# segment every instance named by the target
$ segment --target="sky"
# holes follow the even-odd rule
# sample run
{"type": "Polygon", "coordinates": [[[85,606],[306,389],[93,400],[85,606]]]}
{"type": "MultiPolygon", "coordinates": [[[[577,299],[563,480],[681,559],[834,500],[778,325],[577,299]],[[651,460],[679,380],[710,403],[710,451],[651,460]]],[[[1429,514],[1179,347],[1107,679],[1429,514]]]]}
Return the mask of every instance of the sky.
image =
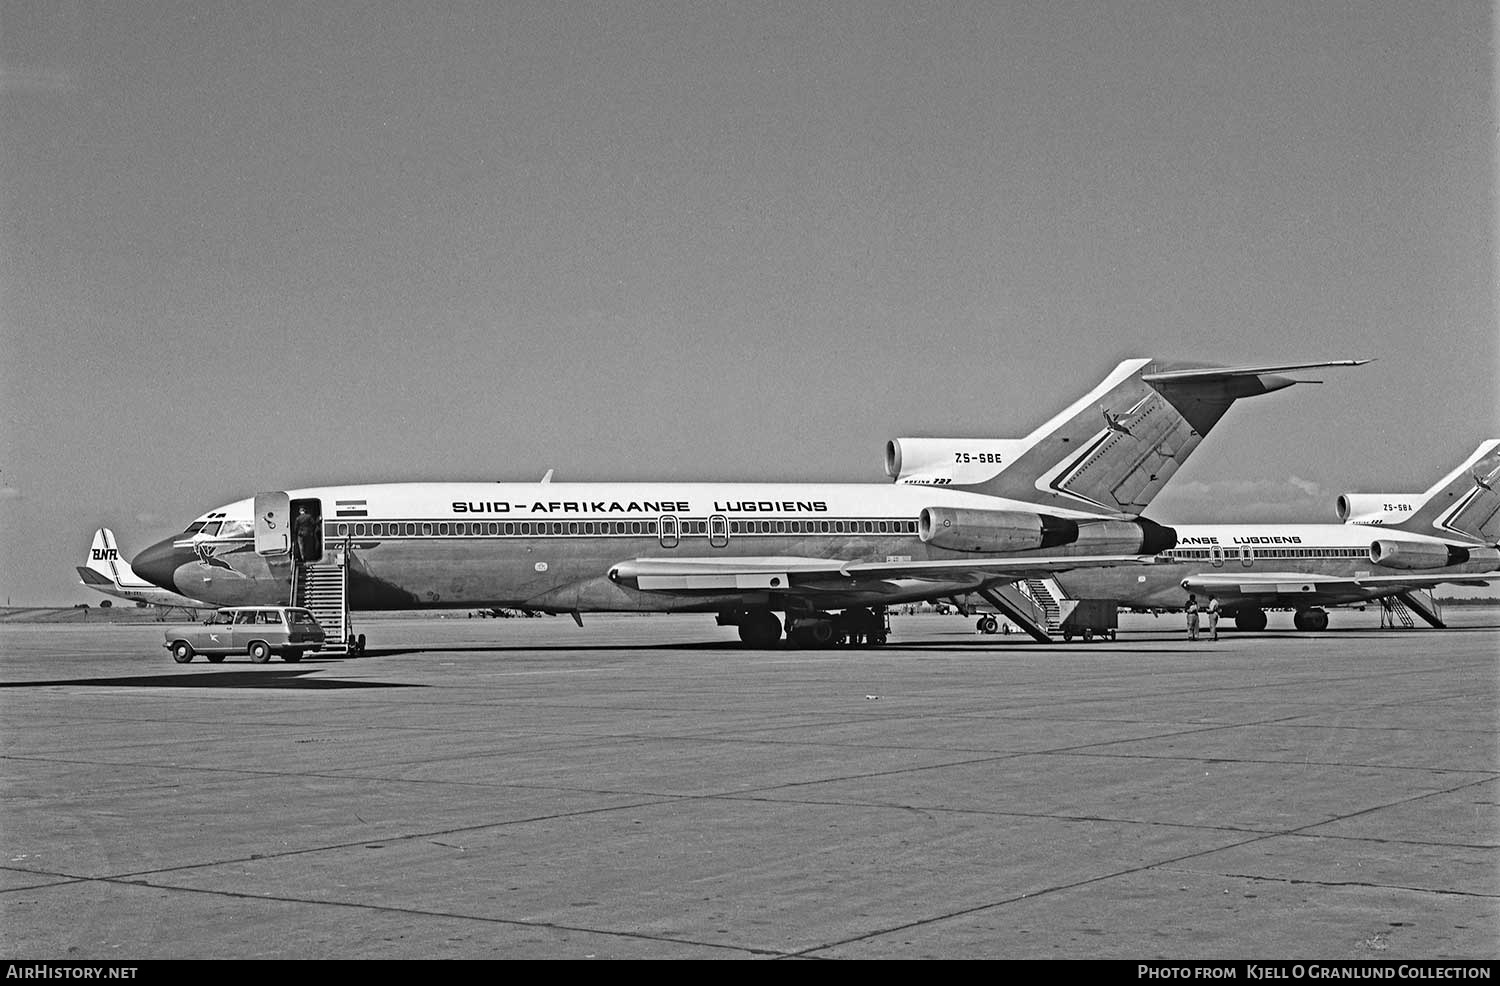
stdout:
{"type": "Polygon", "coordinates": [[[1497,389],[1495,15],[1490,3],[1256,2],[668,2],[286,3],[0,0],[0,597],[13,606],[99,602],[75,577],[96,526],[112,526],[127,557],[215,506],[264,490],[339,483],[439,480],[671,480],[884,482],[884,442],[900,436],[1022,437],[1133,356],[1224,365],[1373,357],[1367,366],[1302,374],[1323,381],[1237,404],[1152,504],[1159,522],[1332,522],[1339,491],[1422,491],[1500,429],[1497,389]]]}

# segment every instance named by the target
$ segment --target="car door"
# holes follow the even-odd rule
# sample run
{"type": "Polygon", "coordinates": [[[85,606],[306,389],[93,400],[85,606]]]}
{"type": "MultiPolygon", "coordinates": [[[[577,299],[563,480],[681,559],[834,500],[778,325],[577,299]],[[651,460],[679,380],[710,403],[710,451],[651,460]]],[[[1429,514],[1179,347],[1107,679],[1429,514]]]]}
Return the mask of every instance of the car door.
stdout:
{"type": "Polygon", "coordinates": [[[205,625],[198,628],[193,645],[196,650],[207,653],[229,653],[233,646],[233,625],[234,614],[230,612],[216,612],[205,625]]]}
{"type": "Polygon", "coordinates": [[[260,619],[260,614],[258,610],[248,609],[238,611],[235,615],[234,624],[232,628],[233,633],[232,648],[234,652],[244,651],[252,640],[264,636],[262,629],[259,625],[260,619]]]}

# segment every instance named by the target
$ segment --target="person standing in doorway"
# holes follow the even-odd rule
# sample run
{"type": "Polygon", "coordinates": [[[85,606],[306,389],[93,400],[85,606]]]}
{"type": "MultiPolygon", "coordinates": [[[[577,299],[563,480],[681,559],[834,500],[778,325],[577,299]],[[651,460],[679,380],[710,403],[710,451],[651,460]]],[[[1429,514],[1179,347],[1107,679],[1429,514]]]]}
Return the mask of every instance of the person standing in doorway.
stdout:
{"type": "Polygon", "coordinates": [[[317,545],[318,522],[305,506],[298,506],[298,514],[293,523],[297,560],[305,563],[315,560],[318,554],[317,545]]]}

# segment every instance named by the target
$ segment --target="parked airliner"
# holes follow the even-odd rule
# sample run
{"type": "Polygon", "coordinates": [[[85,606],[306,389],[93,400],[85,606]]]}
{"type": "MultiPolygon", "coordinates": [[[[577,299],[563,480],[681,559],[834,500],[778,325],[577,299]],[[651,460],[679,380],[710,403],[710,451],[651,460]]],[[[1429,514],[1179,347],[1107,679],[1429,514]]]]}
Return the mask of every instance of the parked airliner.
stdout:
{"type": "Polygon", "coordinates": [[[1432,626],[1444,626],[1439,613],[1415,594],[1445,584],[1484,586],[1487,578],[1500,578],[1500,494],[1493,488],[1500,479],[1500,439],[1483,443],[1460,465],[1424,493],[1344,493],[1335,502],[1339,524],[1217,524],[1176,526],[1177,542],[1151,568],[1100,567],[1058,574],[1054,580],[1069,599],[1106,599],[1131,608],[1180,610],[1192,592],[1201,605],[1211,593],[1240,629],[1259,630],[1267,625],[1266,609],[1293,609],[1296,629],[1321,630],[1329,626],[1326,607],[1398,600],[1432,626]]]}
{"type": "Polygon", "coordinates": [[[753,647],[771,645],[785,632],[797,643],[819,646],[841,640],[884,642],[886,605],[972,592],[991,593],[1017,579],[1090,565],[1143,563],[1174,545],[1174,533],[1138,514],[1234,402],[1299,383],[1280,373],[1317,366],[1358,365],[1354,360],[1233,368],[1133,359],[1121,363],[1104,381],[1024,439],[897,439],[886,447],[891,485],[745,483],[418,483],[324,487],[263,493],[215,509],[135,557],[135,570],[162,587],[222,604],[297,603],[304,564],[340,566],[351,610],[504,607],[574,615],[599,611],[694,611],[715,613],[753,647]],[[289,522],[303,507],[320,519],[318,543],[297,547],[289,522]]]}
{"type": "Polygon", "coordinates": [[[106,594],[165,609],[213,609],[213,604],[188,598],[138,577],[121,554],[112,531],[107,528],[100,528],[95,531],[86,566],[76,566],[82,585],[106,594]]]}

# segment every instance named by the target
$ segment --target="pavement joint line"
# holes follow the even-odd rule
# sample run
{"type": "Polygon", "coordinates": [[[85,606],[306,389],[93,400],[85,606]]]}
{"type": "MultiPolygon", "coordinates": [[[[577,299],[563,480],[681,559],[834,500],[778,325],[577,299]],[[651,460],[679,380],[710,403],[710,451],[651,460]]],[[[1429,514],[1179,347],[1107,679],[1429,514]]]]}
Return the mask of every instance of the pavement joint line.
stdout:
{"type": "Polygon", "coordinates": [[[793,954],[785,951],[748,945],[739,945],[578,925],[507,918],[359,902],[278,895],[272,896],[233,891],[178,886],[118,877],[78,878],[74,883],[101,883],[127,887],[268,903],[298,904],[320,907],[344,908],[390,914],[504,925],[518,927],[563,931],[717,949],[739,953],[777,957],[786,957],[793,954]]]}

